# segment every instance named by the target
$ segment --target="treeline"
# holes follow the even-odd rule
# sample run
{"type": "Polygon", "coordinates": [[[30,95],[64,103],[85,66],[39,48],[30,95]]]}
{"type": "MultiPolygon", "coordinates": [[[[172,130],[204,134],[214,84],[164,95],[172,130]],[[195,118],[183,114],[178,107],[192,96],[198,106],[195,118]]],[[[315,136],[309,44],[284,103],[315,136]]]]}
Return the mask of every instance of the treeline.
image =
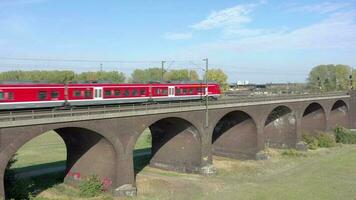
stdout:
{"type": "Polygon", "coordinates": [[[78,82],[87,82],[91,81],[104,82],[121,83],[125,82],[125,76],[122,72],[112,71],[109,72],[105,71],[93,72],[88,72],[76,73],[73,71],[66,71],[68,70],[63,71],[57,70],[50,71],[36,70],[31,71],[9,71],[0,73],[0,81],[23,82],[46,83],[55,83],[78,82]]]}
{"type": "Polygon", "coordinates": [[[334,91],[349,90],[351,87],[351,80],[354,89],[356,85],[356,71],[351,67],[347,65],[335,65],[329,64],[331,65],[320,65],[313,68],[310,72],[307,81],[307,85],[310,90],[315,91],[334,91]]]}
{"type": "MultiPolygon", "coordinates": [[[[74,83],[97,82],[124,83],[143,83],[165,81],[187,81],[185,82],[204,80],[205,74],[201,78],[196,70],[189,70],[185,69],[164,71],[160,68],[149,68],[145,69],[137,69],[132,72],[131,76],[127,77],[124,73],[116,71],[108,71],[86,72],[77,73],[69,70],[43,70],[21,71],[20,70],[14,71],[0,72],[0,82],[24,82],[47,83],[65,83],[70,82],[74,83]]],[[[211,69],[208,73],[208,80],[218,82],[223,89],[227,89],[227,75],[220,69],[211,69]]]]}

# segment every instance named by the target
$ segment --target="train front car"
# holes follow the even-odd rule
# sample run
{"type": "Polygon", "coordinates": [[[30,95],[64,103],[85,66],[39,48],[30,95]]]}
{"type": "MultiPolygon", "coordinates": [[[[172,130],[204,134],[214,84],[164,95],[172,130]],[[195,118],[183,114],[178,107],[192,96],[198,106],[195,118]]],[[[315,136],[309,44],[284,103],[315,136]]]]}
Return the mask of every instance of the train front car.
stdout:
{"type": "Polygon", "coordinates": [[[63,105],[65,101],[64,92],[64,85],[58,84],[29,84],[20,83],[16,84],[0,84],[0,110],[28,109],[45,108],[58,107],[63,105]]]}
{"type": "Polygon", "coordinates": [[[217,100],[221,97],[222,93],[221,95],[221,89],[219,84],[217,83],[212,83],[214,84],[209,84],[208,89],[209,87],[208,91],[209,91],[208,93],[209,99],[213,100],[217,100]]]}

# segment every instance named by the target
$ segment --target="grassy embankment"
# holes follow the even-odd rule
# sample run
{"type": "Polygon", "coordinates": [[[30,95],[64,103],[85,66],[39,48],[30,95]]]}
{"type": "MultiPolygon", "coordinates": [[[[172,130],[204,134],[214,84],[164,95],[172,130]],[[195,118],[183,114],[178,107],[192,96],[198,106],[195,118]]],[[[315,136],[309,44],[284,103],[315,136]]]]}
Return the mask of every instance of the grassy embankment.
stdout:
{"type": "MultiPolygon", "coordinates": [[[[290,158],[286,156],[281,155],[281,151],[273,151],[273,155],[271,159],[266,161],[242,161],[234,160],[218,157],[214,157],[214,164],[218,171],[218,175],[211,177],[207,177],[169,172],[146,167],[137,176],[137,184],[139,196],[132,199],[242,199],[246,200],[251,199],[304,199],[354,199],[356,195],[356,151],[356,145],[339,145],[336,147],[326,149],[324,148],[307,152],[303,156],[290,158]]],[[[78,191],[61,184],[43,191],[39,196],[43,199],[79,199],[78,191]]],[[[24,166],[25,162],[21,161],[23,152],[34,152],[34,148],[40,148],[39,145],[31,145],[29,144],[19,151],[19,162],[15,165],[20,166],[24,166]]],[[[43,152],[53,155],[56,148],[48,147],[51,149],[41,149],[42,153],[37,151],[37,155],[32,158],[42,157],[43,152]]],[[[103,196],[98,199],[110,199],[110,196],[103,196]]],[[[142,144],[146,143],[147,139],[143,138],[142,144]]],[[[60,160],[52,158],[51,162],[60,160]]],[[[49,142],[49,138],[44,140],[49,142]]],[[[33,160],[26,158],[32,162],[33,160]]]]}

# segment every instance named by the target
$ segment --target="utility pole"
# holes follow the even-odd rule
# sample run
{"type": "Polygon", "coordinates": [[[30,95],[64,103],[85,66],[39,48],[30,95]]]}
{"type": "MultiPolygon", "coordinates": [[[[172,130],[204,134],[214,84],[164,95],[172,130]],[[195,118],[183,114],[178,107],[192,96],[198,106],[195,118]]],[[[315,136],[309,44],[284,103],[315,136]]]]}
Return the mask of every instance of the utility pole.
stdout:
{"type": "Polygon", "coordinates": [[[164,80],[164,65],[166,61],[161,61],[161,82],[165,81],[164,80]]]}
{"type": "Polygon", "coordinates": [[[320,77],[317,77],[318,84],[319,88],[320,93],[322,90],[321,80],[320,77]]]}
{"type": "Polygon", "coordinates": [[[350,86],[350,90],[353,90],[353,76],[351,75],[349,75],[350,86]]]}
{"type": "Polygon", "coordinates": [[[100,72],[104,71],[103,70],[103,65],[104,64],[100,63],[100,72]]]}
{"type": "Polygon", "coordinates": [[[208,97],[209,99],[208,90],[208,69],[209,67],[208,58],[202,60],[205,61],[206,66],[205,67],[205,82],[206,86],[205,91],[205,105],[206,109],[205,114],[205,127],[208,128],[209,126],[209,120],[208,116],[209,118],[208,111],[209,111],[208,106],[208,97]]]}

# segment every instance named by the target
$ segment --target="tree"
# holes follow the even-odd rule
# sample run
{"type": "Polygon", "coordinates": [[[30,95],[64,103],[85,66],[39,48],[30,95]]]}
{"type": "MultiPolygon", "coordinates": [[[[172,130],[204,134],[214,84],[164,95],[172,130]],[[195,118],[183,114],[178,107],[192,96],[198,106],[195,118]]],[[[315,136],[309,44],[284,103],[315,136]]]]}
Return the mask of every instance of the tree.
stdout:
{"type": "MultiPolygon", "coordinates": [[[[208,75],[208,81],[214,81],[218,83],[219,83],[222,90],[225,91],[228,89],[228,85],[227,81],[228,77],[224,72],[223,70],[219,69],[210,69],[208,72],[207,77],[208,75]]],[[[205,75],[204,78],[205,80],[205,75]]]]}
{"type": "Polygon", "coordinates": [[[352,72],[352,68],[350,66],[344,65],[321,65],[314,67],[309,74],[308,81],[308,87],[312,90],[332,91],[343,90],[348,90],[349,88],[349,76],[350,76],[352,72]]]}
{"type": "Polygon", "coordinates": [[[195,81],[199,80],[199,76],[197,72],[194,70],[181,69],[179,70],[171,70],[165,74],[165,80],[168,81],[195,81]]]}
{"type": "Polygon", "coordinates": [[[125,82],[125,77],[124,73],[116,71],[100,71],[96,72],[83,72],[77,75],[75,79],[75,81],[80,82],[88,82],[93,81],[102,82],[121,83],[125,82]]]}
{"type": "Polygon", "coordinates": [[[35,70],[31,71],[9,71],[0,73],[0,80],[3,81],[25,81],[38,82],[59,83],[63,83],[67,81],[71,81],[74,79],[75,75],[76,74],[72,71],[66,70],[61,71],[59,70],[48,71],[42,70],[35,70]]]}
{"type": "Polygon", "coordinates": [[[97,81],[104,82],[121,83],[125,81],[125,76],[123,73],[115,71],[108,72],[104,71],[96,72],[84,72],[77,74],[73,71],[58,71],[60,70],[46,71],[35,70],[33,71],[12,71],[4,72],[0,73],[0,81],[8,81],[21,82],[26,81],[38,83],[42,82],[49,83],[57,83],[78,82],[97,81]]]}
{"type": "MultiPolygon", "coordinates": [[[[162,69],[160,68],[149,68],[147,69],[135,69],[131,75],[131,82],[136,83],[147,83],[153,81],[161,81],[162,77],[162,69]]],[[[164,72],[165,74],[165,71],[164,72]]]]}

